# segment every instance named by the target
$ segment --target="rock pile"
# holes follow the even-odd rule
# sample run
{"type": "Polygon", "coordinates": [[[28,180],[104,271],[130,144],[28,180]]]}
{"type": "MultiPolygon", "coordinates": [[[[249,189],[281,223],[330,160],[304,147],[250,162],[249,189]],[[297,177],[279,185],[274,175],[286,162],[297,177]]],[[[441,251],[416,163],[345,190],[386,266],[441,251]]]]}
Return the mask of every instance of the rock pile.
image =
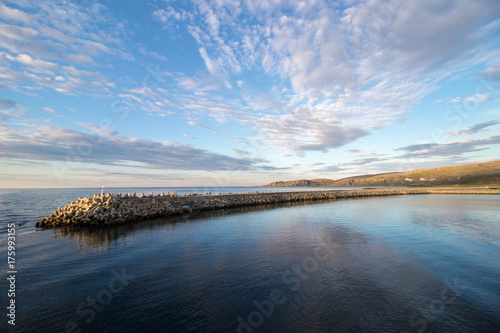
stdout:
{"type": "Polygon", "coordinates": [[[120,194],[95,195],[91,198],[81,198],[61,208],[58,208],[54,213],[37,223],[37,227],[55,227],[68,225],[91,226],[108,226],[117,225],[148,218],[174,214],[173,207],[170,202],[165,201],[161,202],[154,198],[167,197],[176,198],[175,192],[171,195],[152,195],[137,197],[135,193],[132,195],[127,194],[123,196],[120,194]]]}

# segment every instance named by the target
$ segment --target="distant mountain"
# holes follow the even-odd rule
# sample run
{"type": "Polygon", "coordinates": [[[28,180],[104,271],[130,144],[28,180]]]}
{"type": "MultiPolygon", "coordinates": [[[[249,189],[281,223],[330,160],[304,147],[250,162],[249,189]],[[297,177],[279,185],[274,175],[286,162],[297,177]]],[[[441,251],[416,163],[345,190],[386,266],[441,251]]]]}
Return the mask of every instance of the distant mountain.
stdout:
{"type": "Polygon", "coordinates": [[[264,186],[269,187],[325,187],[334,186],[335,180],[329,179],[314,179],[310,180],[305,180],[283,181],[279,181],[271,183],[267,185],[264,186]]]}
{"type": "Polygon", "coordinates": [[[263,186],[266,187],[314,187],[357,186],[429,186],[452,185],[500,186],[500,161],[494,161],[490,162],[425,169],[420,169],[399,173],[385,173],[373,175],[364,175],[349,177],[337,180],[329,179],[295,180],[293,181],[278,181],[263,186]]]}

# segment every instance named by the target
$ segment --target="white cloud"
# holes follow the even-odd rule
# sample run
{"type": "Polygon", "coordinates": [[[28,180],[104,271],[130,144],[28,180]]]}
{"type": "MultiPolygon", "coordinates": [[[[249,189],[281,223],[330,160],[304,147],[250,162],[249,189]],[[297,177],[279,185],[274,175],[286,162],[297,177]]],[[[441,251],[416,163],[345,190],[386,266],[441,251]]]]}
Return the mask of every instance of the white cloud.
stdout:
{"type": "Polygon", "coordinates": [[[186,29],[198,43],[199,51],[205,63],[207,74],[178,78],[179,85],[186,89],[210,92],[211,96],[203,98],[203,103],[214,102],[225,94],[213,91],[227,85],[226,81],[235,82],[243,101],[238,110],[245,110],[251,121],[234,112],[235,120],[259,132],[255,140],[264,140],[267,146],[300,152],[308,149],[326,151],[366,135],[370,129],[386,126],[405,113],[423,97],[437,89],[440,81],[457,72],[491,60],[496,56],[487,50],[486,40],[498,30],[492,24],[500,13],[500,4],[495,0],[471,2],[464,0],[387,1],[377,0],[349,3],[345,8],[333,2],[321,1],[310,2],[254,1],[231,3],[213,0],[190,3],[190,15],[181,15],[168,6],[155,14],[158,20],[172,27],[174,23],[182,23],[178,29],[186,29]],[[268,86],[251,86],[245,75],[265,75],[268,83],[277,83],[279,94],[275,94],[268,86]]]}
{"type": "Polygon", "coordinates": [[[51,113],[56,114],[57,112],[53,109],[49,107],[44,107],[43,109],[48,112],[51,113]]]}
{"type": "Polygon", "coordinates": [[[218,73],[218,67],[216,63],[208,56],[206,49],[202,47],[202,48],[199,49],[199,52],[204,61],[206,66],[209,73],[214,74],[218,73]]]}
{"type": "Polygon", "coordinates": [[[161,61],[166,61],[167,59],[168,58],[163,55],[162,55],[157,52],[147,49],[145,46],[141,45],[138,48],[139,53],[147,57],[150,57],[156,60],[161,61]]]}
{"type": "Polygon", "coordinates": [[[474,104],[483,102],[488,101],[492,99],[492,94],[489,92],[488,92],[481,94],[477,94],[473,96],[469,97],[465,99],[466,102],[474,104]]]}
{"type": "Polygon", "coordinates": [[[177,10],[173,8],[170,4],[166,9],[158,9],[153,12],[153,18],[160,21],[164,26],[174,26],[177,21],[183,21],[193,16],[192,14],[183,9],[179,9],[177,10]]]}
{"type": "Polygon", "coordinates": [[[231,87],[224,76],[219,74],[212,75],[212,74],[189,77],[180,76],[175,79],[179,85],[185,89],[193,91],[205,91],[216,90],[222,87],[230,88],[231,87]]]}
{"type": "Polygon", "coordinates": [[[237,119],[241,121],[245,119],[250,120],[251,117],[241,110],[239,105],[235,102],[230,100],[224,101],[214,101],[201,97],[195,98],[189,97],[185,97],[179,100],[179,107],[187,111],[190,115],[194,114],[209,117],[220,123],[225,123],[230,120],[237,119]]]}
{"type": "Polygon", "coordinates": [[[19,4],[19,10],[0,3],[0,12],[5,20],[0,26],[0,52],[10,68],[8,73],[3,75],[3,79],[11,81],[10,85],[26,84],[53,89],[58,92],[69,93],[109,94],[114,84],[101,73],[103,69],[93,72],[80,68],[92,66],[101,67],[103,55],[122,55],[117,32],[102,29],[103,25],[112,25],[118,21],[107,15],[105,7],[99,4],[80,5],[76,3],[69,3],[63,4],[53,1],[35,1],[19,4]],[[9,52],[1,52],[2,48],[9,52]]]}
{"type": "Polygon", "coordinates": [[[54,72],[59,66],[55,63],[41,60],[32,58],[29,54],[19,54],[16,56],[12,56],[7,53],[6,58],[12,61],[15,61],[26,66],[30,70],[36,73],[38,73],[50,75],[54,76],[54,72]]]}
{"type": "Polygon", "coordinates": [[[500,81],[500,62],[497,61],[499,60],[495,60],[495,62],[489,66],[479,74],[484,77],[489,89],[494,88],[490,86],[496,81],[500,81]]]}
{"type": "Polygon", "coordinates": [[[200,124],[198,120],[189,120],[187,123],[192,126],[198,127],[200,129],[206,129],[214,132],[216,131],[212,128],[206,125],[200,124]]]}
{"type": "Polygon", "coordinates": [[[34,20],[30,14],[21,11],[14,8],[12,8],[8,7],[3,4],[0,3],[0,17],[4,20],[21,22],[27,24],[32,24],[34,20]]]}

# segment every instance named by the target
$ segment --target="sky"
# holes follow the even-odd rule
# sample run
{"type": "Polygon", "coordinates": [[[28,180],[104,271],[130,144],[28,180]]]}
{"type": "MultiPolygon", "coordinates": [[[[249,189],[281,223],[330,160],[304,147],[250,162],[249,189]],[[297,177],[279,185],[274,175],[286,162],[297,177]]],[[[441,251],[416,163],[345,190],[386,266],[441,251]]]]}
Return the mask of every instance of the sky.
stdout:
{"type": "Polygon", "coordinates": [[[161,186],[253,186],[280,180],[325,178],[338,179],[350,176],[500,160],[500,4],[499,0],[341,1],[272,0],[106,1],[0,0],[0,188],[43,188],[161,186]]]}

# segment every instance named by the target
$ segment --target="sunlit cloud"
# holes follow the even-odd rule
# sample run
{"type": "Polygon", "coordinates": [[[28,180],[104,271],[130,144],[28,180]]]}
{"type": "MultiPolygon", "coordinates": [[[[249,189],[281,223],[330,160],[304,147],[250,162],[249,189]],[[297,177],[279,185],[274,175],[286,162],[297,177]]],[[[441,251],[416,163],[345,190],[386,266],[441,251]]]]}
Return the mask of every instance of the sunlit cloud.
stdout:
{"type": "Polygon", "coordinates": [[[130,166],[133,162],[148,168],[178,170],[253,170],[274,168],[267,165],[262,165],[266,160],[255,158],[238,158],[215,153],[176,142],[164,143],[146,139],[122,136],[108,128],[101,128],[86,124],[90,132],[83,132],[50,125],[41,125],[35,128],[27,128],[21,131],[6,131],[0,137],[1,157],[7,159],[33,159],[43,161],[55,161],[64,162],[70,160],[81,163],[89,163],[120,166],[130,166]]]}
{"type": "Polygon", "coordinates": [[[489,121],[473,125],[465,129],[450,133],[451,136],[470,135],[472,135],[483,131],[490,127],[500,124],[500,120],[491,120],[493,121],[489,121]]]}
{"type": "Polygon", "coordinates": [[[455,141],[444,143],[430,143],[418,144],[397,148],[396,151],[402,151],[406,154],[397,157],[402,158],[431,158],[454,157],[461,156],[466,153],[473,152],[479,152],[479,151],[491,149],[490,145],[495,145],[500,143],[500,135],[494,135],[483,138],[473,139],[467,139],[460,141],[455,141]]]}

